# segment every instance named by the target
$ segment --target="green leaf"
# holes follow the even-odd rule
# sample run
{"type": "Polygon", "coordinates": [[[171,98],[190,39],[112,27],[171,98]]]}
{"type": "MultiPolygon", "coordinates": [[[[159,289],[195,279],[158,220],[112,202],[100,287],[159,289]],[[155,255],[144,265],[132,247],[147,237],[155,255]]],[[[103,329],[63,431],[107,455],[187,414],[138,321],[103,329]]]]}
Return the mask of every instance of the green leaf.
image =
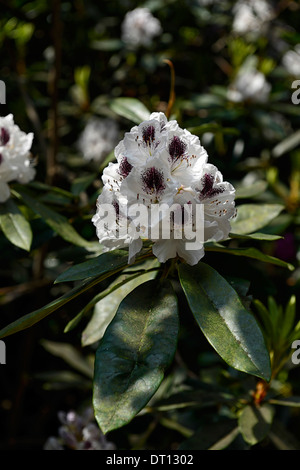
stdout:
{"type": "Polygon", "coordinates": [[[77,246],[83,247],[88,250],[90,249],[94,250],[98,248],[100,243],[89,242],[80,236],[69,222],[67,218],[53,210],[49,208],[45,205],[32,197],[28,194],[18,189],[16,193],[24,202],[29,208],[43,219],[47,225],[65,240],[77,246]]]}
{"type": "Polygon", "coordinates": [[[128,251],[119,249],[104,253],[98,256],[71,267],[59,275],[55,281],[57,283],[75,281],[86,279],[90,277],[102,276],[104,274],[111,271],[116,272],[124,268],[128,265],[128,251]]]}
{"type": "Polygon", "coordinates": [[[155,280],[151,280],[136,288],[122,301],[114,318],[108,327],[96,352],[93,397],[95,416],[100,427],[104,433],[120,427],[130,422],[147,403],[157,390],[163,378],[165,369],[169,366],[175,353],[179,326],[177,300],[172,287],[168,281],[161,283],[155,280]]]}
{"type": "Polygon", "coordinates": [[[272,156],[276,158],[281,157],[281,156],[299,146],[300,142],[300,130],[297,130],[297,131],[287,137],[275,146],[272,151],[272,156]]]}
{"type": "Polygon", "coordinates": [[[266,348],[263,335],[253,315],[246,310],[236,292],[228,282],[216,271],[212,267],[200,262],[197,266],[179,265],[179,275],[181,284],[192,312],[197,322],[207,339],[220,356],[232,367],[241,371],[269,380],[271,374],[269,353],[266,348]]]}
{"type": "Polygon", "coordinates": [[[135,98],[125,97],[114,98],[110,103],[110,108],[117,114],[130,120],[139,125],[142,121],[148,120],[150,116],[150,112],[145,106],[142,102],[135,98]]]}
{"type": "Polygon", "coordinates": [[[200,135],[200,136],[207,132],[212,133],[219,133],[224,134],[239,135],[240,133],[238,129],[236,128],[225,128],[218,124],[213,122],[214,123],[206,123],[199,126],[189,128],[188,131],[195,135],[200,135]]]}
{"type": "Polygon", "coordinates": [[[79,194],[87,189],[91,183],[95,181],[97,177],[97,175],[92,173],[87,175],[81,176],[74,179],[72,183],[71,190],[73,195],[78,196],[79,194]]]}
{"type": "Polygon", "coordinates": [[[243,409],[238,421],[240,431],[245,441],[251,445],[254,445],[262,441],[268,434],[270,430],[273,419],[274,413],[273,407],[268,404],[264,404],[259,407],[248,405],[243,409]]]}
{"type": "Polygon", "coordinates": [[[92,49],[103,51],[115,51],[119,50],[122,46],[122,42],[120,39],[116,38],[110,38],[112,39],[94,40],[92,41],[90,45],[92,49]]]}
{"type": "Polygon", "coordinates": [[[226,448],[237,436],[239,432],[238,428],[236,427],[236,423],[232,420],[227,420],[223,422],[219,422],[212,424],[208,424],[198,430],[188,439],[182,442],[178,450],[184,451],[199,450],[218,450],[226,448]]]}
{"type": "Polygon", "coordinates": [[[294,331],[293,330],[296,314],[296,296],[292,295],[286,307],[283,322],[281,334],[283,338],[287,338],[290,333],[294,331]]]}
{"type": "MultiPolygon", "coordinates": [[[[71,267],[59,275],[55,281],[55,283],[75,281],[86,279],[89,277],[101,276],[109,271],[113,274],[128,266],[128,251],[125,249],[118,249],[103,253],[98,256],[71,267]]],[[[134,263],[130,267],[139,263],[153,256],[146,247],[137,255],[134,263]]]]}
{"type": "Polygon", "coordinates": [[[91,362],[81,354],[79,352],[75,347],[68,343],[64,343],[51,341],[47,340],[41,340],[41,345],[51,354],[60,358],[72,367],[86,376],[93,379],[93,366],[91,362]]]}
{"type": "Polygon", "coordinates": [[[30,251],[32,240],[32,233],[30,225],[13,200],[9,198],[5,203],[1,205],[0,214],[0,226],[6,238],[14,245],[27,251],[30,251]]]}
{"type": "MultiPolygon", "coordinates": [[[[137,276],[137,275],[132,279],[131,275],[128,281],[128,274],[122,274],[108,287],[113,291],[100,300],[95,305],[94,312],[92,317],[88,324],[82,333],[82,345],[85,346],[92,344],[100,340],[103,336],[107,327],[115,315],[120,304],[123,299],[126,296],[137,287],[147,281],[156,277],[157,273],[158,272],[152,271],[151,272],[141,273],[137,276]],[[114,285],[119,285],[118,289],[113,290],[114,285]]],[[[158,265],[157,260],[151,260],[149,266],[150,269],[152,265],[158,265]]],[[[146,265],[142,267],[148,267],[146,265]]]]}
{"type": "Polygon", "coordinates": [[[30,313],[16,320],[0,330],[0,338],[11,335],[28,328],[32,326],[40,321],[70,301],[90,288],[104,280],[106,276],[105,275],[102,277],[89,279],[85,281],[57,299],[49,303],[45,306],[30,313]]]}
{"type": "Polygon", "coordinates": [[[231,231],[236,234],[249,234],[259,230],[264,227],[276,217],[277,217],[284,208],[284,206],[279,204],[244,204],[237,207],[237,214],[236,218],[231,221],[231,231]]]}
{"type": "Polygon", "coordinates": [[[242,239],[247,240],[251,240],[270,241],[275,241],[283,238],[283,237],[278,235],[268,234],[256,232],[257,233],[252,233],[247,235],[243,235],[239,234],[231,233],[229,235],[230,238],[242,239]]]}
{"type": "Polygon", "coordinates": [[[294,407],[300,407],[300,397],[298,396],[291,396],[293,397],[288,397],[280,399],[276,399],[274,398],[269,400],[269,403],[275,405],[285,406],[294,407]]]}
{"type": "Polygon", "coordinates": [[[275,257],[265,254],[255,248],[235,248],[225,247],[217,243],[210,243],[205,246],[205,251],[213,251],[225,253],[236,256],[241,256],[250,258],[258,260],[264,262],[280,266],[289,269],[291,272],[295,269],[293,265],[275,257]]]}
{"type": "Polygon", "coordinates": [[[241,186],[236,188],[236,193],[235,198],[238,199],[247,198],[251,198],[260,194],[264,192],[268,186],[268,182],[262,180],[256,182],[249,186],[241,186]]]}
{"type": "Polygon", "coordinates": [[[271,347],[275,332],[273,323],[272,323],[270,315],[268,310],[267,309],[260,300],[256,299],[253,302],[258,312],[260,319],[265,331],[267,340],[271,347]]]}

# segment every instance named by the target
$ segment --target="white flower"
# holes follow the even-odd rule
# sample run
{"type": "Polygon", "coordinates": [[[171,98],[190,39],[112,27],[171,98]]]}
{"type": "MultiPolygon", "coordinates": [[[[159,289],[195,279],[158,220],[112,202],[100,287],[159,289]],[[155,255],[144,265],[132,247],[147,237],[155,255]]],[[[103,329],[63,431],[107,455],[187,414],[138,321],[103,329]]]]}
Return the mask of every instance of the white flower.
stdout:
{"type": "Polygon", "coordinates": [[[249,101],[263,103],[267,102],[271,89],[271,85],[267,81],[264,74],[256,70],[246,69],[240,71],[237,75],[234,81],[230,87],[229,87],[227,96],[230,101],[236,102],[249,101]]]}
{"type": "Polygon", "coordinates": [[[219,241],[228,237],[230,229],[230,220],[235,214],[234,198],[235,190],[231,184],[223,181],[222,175],[215,166],[207,163],[208,157],[198,138],[186,130],[180,128],[176,121],[168,121],[164,113],[152,113],[149,120],[133,127],[115,149],[116,163],[112,163],[104,170],[102,179],[104,187],[97,201],[97,210],[92,220],[95,226],[100,243],[108,250],[129,246],[129,262],[133,261],[136,254],[141,250],[144,240],[153,241],[152,251],[161,263],[171,258],[180,257],[193,266],[204,256],[204,242],[210,240],[219,241]],[[105,218],[106,210],[112,216],[107,223],[105,218]]]}
{"type": "Polygon", "coordinates": [[[108,441],[94,421],[94,416],[91,408],[84,409],[82,416],[73,411],[66,412],[59,412],[58,417],[60,424],[58,431],[58,437],[49,436],[44,445],[44,450],[115,450],[116,448],[115,444],[108,441]]]}
{"type": "Polygon", "coordinates": [[[234,18],[233,21],[233,31],[239,34],[245,34],[250,33],[256,35],[261,34],[264,30],[264,28],[272,18],[273,14],[273,10],[269,4],[266,0],[238,0],[233,9],[234,18]]]}
{"type": "Polygon", "coordinates": [[[300,44],[297,44],[294,49],[295,50],[290,50],[285,53],[282,59],[282,63],[284,67],[290,75],[296,76],[300,76],[300,44]]]}
{"type": "Polygon", "coordinates": [[[100,119],[102,118],[91,117],[88,121],[83,131],[80,136],[78,143],[78,148],[86,160],[93,160],[100,163],[114,148],[118,140],[119,132],[119,128],[117,124],[114,120],[107,118],[100,119]]]}
{"type": "Polygon", "coordinates": [[[122,40],[128,45],[134,47],[143,46],[147,46],[151,45],[154,37],[159,35],[162,31],[161,25],[159,20],[153,16],[151,12],[146,8],[137,8],[133,10],[126,13],[124,20],[121,27],[122,31],[122,40]]]}
{"type": "Polygon", "coordinates": [[[5,117],[0,117],[0,202],[5,202],[10,196],[9,182],[14,181],[25,184],[32,180],[35,175],[35,171],[33,167],[30,151],[33,139],[33,133],[24,133],[14,122],[13,114],[10,114],[5,117]]]}

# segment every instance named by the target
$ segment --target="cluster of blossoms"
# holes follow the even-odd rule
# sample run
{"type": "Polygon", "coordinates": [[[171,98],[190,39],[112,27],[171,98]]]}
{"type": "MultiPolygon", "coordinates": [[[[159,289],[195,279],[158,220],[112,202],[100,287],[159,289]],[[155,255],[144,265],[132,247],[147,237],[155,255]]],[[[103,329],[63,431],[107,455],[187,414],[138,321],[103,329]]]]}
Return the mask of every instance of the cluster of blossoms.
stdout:
{"type": "Polygon", "coordinates": [[[284,55],[282,59],[282,63],[283,67],[287,70],[288,73],[296,77],[300,75],[300,44],[297,44],[294,48],[294,49],[287,51],[284,55]]]}
{"type": "Polygon", "coordinates": [[[44,450],[115,450],[115,445],[107,440],[98,427],[93,421],[94,417],[92,408],[88,408],[80,415],[74,411],[64,412],[58,412],[58,418],[61,424],[58,430],[58,437],[49,437],[44,446],[44,450]]]}
{"type": "Polygon", "coordinates": [[[229,88],[227,96],[230,101],[237,102],[249,101],[253,102],[262,103],[266,103],[269,97],[271,90],[271,85],[266,79],[265,75],[261,72],[255,69],[246,69],[245,70],[241,69],[237,75],[234,81],[229,88]]]}
{"type": "Polygon", "coordinates": [[[30,151],[33,139],[33,133],[25,133],[14,123],[14,119],[12,113],[4,117],[0,117],[0,202],[5,202],[10,196],[10,189],[8,183],[14,181],[25,184],[33,179],[35,175],[35,170],[33,167],[30,151]]]}
{"type": "Polygon", "coordinates": [[[238,0],[235,5],[233,9],[234,18],[233,23],[233,31],[239,34],[245,34],[250,33],[254,35],[261,35],[264,30],[265,26],[272,20],[273,16],[273,10],[268,1],[264,0],[238,0]]]}
{"type": "Polygon", "coordinates": [[[96,162],[100,162],[110,153],[117,143],[119,134],[119,129],[117,124],[114,120],[106,118],[101,119],[99,118],[93,117],[88,120],[84,129],[79,138],[78,145],[79,150],[83,155],[84,158],[89,161],[93,160],[96,162]]]}
{"type": "Polygon", "coordinates": [[[144,46],[146,47],[151,45],[153,38],[161,34],[162,30],[161,24],[159,20],[153,16],[151,12],[146,8],[140,7],[126,13],[124,20],[122,24],[122,32],[121,36],[123,41],[129,46],[134,48],[140,46],[144,46]]]}
{"type": "Polygon", "coordinates": [[[161,113],[151,113],[149,120],[133,127],[115,149],[116,163],[110,163],[104,170],[102,177],[104,187],[97,201],[97,210],[92,219],[100,242],[106,251],[129,246],[129,264],[142,247],[144,239],[153,242],[152,251],[161,263],[177,256],[183,259],[190,265],[196,264],[204,255],[204,242],[211,240],[219,241],[226,238],[230,231],[230,220],[235,214],[235,190],[231,184],[223,181],[223,176],[214,165],[208,163],[208,155],[197,137],[185,129],[181,129],[175,120],[168,121],[165,115],[161,113]],[[107,217],[109,212],[110,219],[107,224],[107,217]],[[186,231],[187,225],[192,231],[186,231]]]}

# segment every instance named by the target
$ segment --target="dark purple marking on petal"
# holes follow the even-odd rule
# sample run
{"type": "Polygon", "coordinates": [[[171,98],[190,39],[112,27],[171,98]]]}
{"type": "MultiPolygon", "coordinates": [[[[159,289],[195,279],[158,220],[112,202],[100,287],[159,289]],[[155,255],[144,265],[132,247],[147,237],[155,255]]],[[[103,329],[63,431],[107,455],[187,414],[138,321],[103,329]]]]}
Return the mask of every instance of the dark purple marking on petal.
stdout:
{"type": "Polygon", "coordinates": [[[204,198],[207,198],[215,196],[224,192],[224,188],[222,186],[214,187],[214,179],[213,175],[209,174],[205,174],[203,178],[202,179],[202,189],[198,192],[200,192],[200,196],[204,198]]]}
{"type": "Polygon", "coordinates": [[[143,140],[146,144],[147,145],[151,145],[155,140],[155,127],[151,125],[144,127],[142,131],[142,136],[143,140]]]}
{"type": "Polygon", "coordinates": [[[124,178],[126,178],[128,176],[132,169],[132,166],[128,161],[126,157],[123,157],[123,158],[120,163],[119,168],[119,174],[124,178]]]}
{"type": "Polygon", "coordinates": [[[10,138],[10,135],[7,129],[2,127],[1,129],[0,138],[0,145],[4,146],[5,145],[7,144],[10,138]]]}
{"type": "Polygon", "coordinates": [[[173,161],[175,161],[183,156],[186,150],[186,145],[178,136],[174,136],[169,144],[169,153],[172,160],[173,161]]]}
{"type": "Polygon", "coordinates": [[[143,189],[147,194],[155,194],[157,195],[161,193],[166,187],[165,185],[163,172],[154,167],[151,167],[144,171],[141,176],[142,181],[143,189]]]}
{"type": "Polygon", "coordinates": [[[120,209],[119,204],[118,202],[114,200],[112,203],[112,204],[114,208],[116,213],[116,217],[119,218],[120,213],[120,209]]]}
{"type": "Polygon", "coordinates": [[[3,161],[3,157],[1,153],[0,154],[0,165],[3,161]]]}

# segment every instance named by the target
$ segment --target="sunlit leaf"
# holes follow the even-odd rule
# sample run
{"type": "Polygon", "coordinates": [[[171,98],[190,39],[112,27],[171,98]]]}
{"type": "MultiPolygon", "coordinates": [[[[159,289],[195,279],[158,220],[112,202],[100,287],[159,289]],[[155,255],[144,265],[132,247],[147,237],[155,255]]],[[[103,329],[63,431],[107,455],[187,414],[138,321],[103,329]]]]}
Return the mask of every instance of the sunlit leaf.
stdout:
{"type": "Polygon", "coordinates": [[[246,406],[242,411],[238,421],[240,431],[243,436],[244,440],[251,445],[254,445],[260,442],[267,436],[272,424],[274,413],[274,408],[268,404],[264,404],[258,407],[250,405],[246,406]]]}
{"type": "Polygon", "coordinates": [[[216,271],[211,267],[201,262],[196,266],[188,266],[183,264],[179,265],[179,275],[181,284],[192,312],[199,326],[209,342],[221,357],[232,367],[250,374],[269,380],[271,374],[269,353],[266,348],[263,335],[253,315],[246,310],[236,292],[228,282],[216,271]]]}
{"type": "Polygon", "coordinates": [[[16,204],[12,199],[8,199],[6,202],[0,205],[0,227],[3,233],[8,240],[14,245],[27,251],[30,251],[32,240],[32,231],[29,223],[21,212],[16,204]]]}
{"type": "Polygon", "coordinates": [[[210,243],[205,246],[205,251],[213,251],[217,252],[226,253],[230,255],[246,257],[254,259],[263,262],[272,264],[277,265],[281,267],[286,268],[292,271],[295,269],[293,265],[271,255],[267,255],[259,250],[255,248],[235,248],[225,247],[220,244],[216,243],[210,243]]]}
{"type": "Polygon", "coordinates": [[[120,427],[130,422],[147,403],[157,390],[163,378],[165,369],[170,365],[176,350],[179,322],[178,324],[177,300],[170,282],[161,283],[155,280],[151,280],[139,286],[122,301],[114,318],[108,327],[96,352],[93,400],[95,416],[100,427],[104,433],[120,427]]]}
{"type": "Polygon", "coordinates": [[[236,193],[235,198],[238,199],[247,198],[251,198],[260,194],[264,192],[268,186],[268,182],[262,180],[254,183],[248,186],[238,186],[236,189],[236,193]]]}
{"type": "Polygon", "coordinates": [[[142,102],[135,98],[123,97],[119,97],[121,98],[116,98],[111,101],[110,104],[111,109],[117,114],[130,120],[139,125],[142,121],[149,119],[150,115],[150,112],[145,106],[142,102]]]}
{"type": "MultiPolygon", "coordinates": [[[[154,271],[147,273],[141,273],[136,277],[128,282],[125,282],[129,275],[123,274],[114,281],[110,286],[119,285],[120,287],[109,294],[95,304],[94,312],[92,317],[88,324],[82,333],[82,345],[86,346],[94,343],[102,338],[108,325],[115,315],[122,300],[132,291],[141,284],[156,277],[157,273],[154,271]],[[123,278],[123,283],[121,282],[123,278]]],[[[145,268],[153,266],[157,264],[155,261],[151,261],[141,267],[145,268]]]]}
{"type": "Polygon", "coordinates": [[[284,210],[284,206],[279,204],[245,204],[237,207],[237,214],[236,218],[231,221],[231,231],[236,234],[249,234],[257,231],[269,224],[276,217],[284,210]]]}

